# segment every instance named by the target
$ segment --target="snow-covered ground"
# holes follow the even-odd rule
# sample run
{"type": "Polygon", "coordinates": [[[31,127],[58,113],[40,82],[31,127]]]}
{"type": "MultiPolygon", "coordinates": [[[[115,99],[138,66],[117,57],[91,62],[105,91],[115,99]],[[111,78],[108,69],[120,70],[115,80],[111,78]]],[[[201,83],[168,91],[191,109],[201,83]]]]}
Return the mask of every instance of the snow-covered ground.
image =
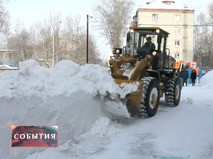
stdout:
{"type": "MultiPolygon", "coordinates": [[[[151,118],[132,118],[116,117],[109,116],[106,107],[116,107],[113,113],[122,108],[119,103],[106,103],[98,98],[103,98],[107,91],[113,94],[122,93],[120,89],[114,82],[108,73],[106,68],[96,65],[88,65],[80,66],[70,61],[63,61],[59,63],[55,69],[51,69],[41,68],[35,61],[31,60],[20,63],[20,70],[4,72],[0,73],[0,157],[6,159],[100,159],[106,159],[110,158],[115,159],[213,159],[213,92],[213,71],[206,74],[196,86],[183,87],[181,100],[179,106],[175,107],[171,107],[165,106],[164,101],[161,100],[159,109],[156,115],[151,118]],[[44,125],[59,125],[60,145],[58,148],[9,148],[10,142],[10,135],[9,124],[44,125]]],[[[125,86],[127,90],[122,94],[123,96],[130,91],[136,89],[137,84],[125,86]]]]}

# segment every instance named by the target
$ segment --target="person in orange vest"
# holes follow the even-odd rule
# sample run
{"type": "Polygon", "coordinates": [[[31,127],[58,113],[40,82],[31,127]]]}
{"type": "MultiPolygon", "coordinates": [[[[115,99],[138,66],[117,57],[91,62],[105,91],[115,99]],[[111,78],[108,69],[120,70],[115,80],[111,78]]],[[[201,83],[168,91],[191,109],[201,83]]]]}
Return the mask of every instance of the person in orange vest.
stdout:
{"type": "Polygon", "coordinates": [[[195,69],[197,75],[199,72],[199,67],[196,65],[194,69],[195,69]]]}

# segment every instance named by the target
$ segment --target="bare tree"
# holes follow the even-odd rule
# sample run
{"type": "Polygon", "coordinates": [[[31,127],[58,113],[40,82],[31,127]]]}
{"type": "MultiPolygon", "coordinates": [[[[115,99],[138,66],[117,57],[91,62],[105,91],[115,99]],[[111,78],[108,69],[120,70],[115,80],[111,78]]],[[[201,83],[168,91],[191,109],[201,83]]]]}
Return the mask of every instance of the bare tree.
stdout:
{"type": "Polygon", "coordinates": [[[195,48],[194,60],[198,62],[198,63],[202,63],[204,66],[208,66],[212,67],[213,65],[213,44],[212,46],[213,40],[213,5],[212,3],[209,7],[209,11],[207,15],[203,13],[201,13],[198,15],[196,20],[197,24],[196,28],[195,29],[195,45],[194,50],[195,48]]]}
{"type": "Polygon", "coordinates": [[[124,34],[125,31],[126,33],[126,25],[129,24],[130,20],[130,14],[132,13],[131,11],[134,4],[132,1],[133,0],[99,0],[99,1],[95,8],[99,20],[96,21],[100,24],[98,24],[98,28],[103,36],[106,38],[109,43],[111,47],[111,48],[116,47],[121,47],[122,43],[122,41],[121,39],[124,34]]]}
{"type": "MultiPolygon", "coordinates": [[[[65,41],[66,47],[66,58],[68,55],[70,59],[80,64],[85,64],[86,60],[86,32],[85,28],[81,25],[81,17],[78,15],[73,17],[70,16],[66,17],[63,31],[62,36],[65,41]]],[[[89,63],[97,63],[97,53],[96,46],[94,38],[90,34],[89,43],[89,63]]]]}
{"type": "Polygon", "coordinates": [[[5,34],[6,36],[9,32],[9,15],[6,9],[5,8],[5,3],[6,3],[10,0],[0,0],[0,33],[1,41],[2,43],[4,38],[5,40],[5,34]]]}
{"type": "Polygon", "coordinates": [[[34,33],[31,34],[34,34],[34,49],[37,49],[34,52],[38,61],[42,63],[46,62],[46,64],[50,65],[48,64],[54,65],[59,61],[59,57],[60,55],[58,54],[60,49],[60,31],[62,19],[61,14],[53,15],[50,14],[49,18],[41,22],[37,22],[37,24],[35,24],[34,33]]]}
{"type": "Polygon", "coordinates": [[[211,25],[210,29],[209,27],[210,32],[209,37],[209,44],[208,42],[209,46],[209,54],[208,52],[209,59],[209,63],[212,68],[213,66],[213,44],[212,46],[213,42],[213,3],[210,4],[208,10],[209,8],[209,22],[211,25]]]}
{"type": "MultiPolygon", "coordinates": [[[[54,66],[58,62],[64,59],[70,60],[70,59],[80,64],[86,64],[86,33],[85,28],[81,25],[80,16],[72,17],[67,17],[64,21],[59,13],[56,15],[50,15],[49,19],[33,24],[29,31],[23,27],[21,23],[17,24],[15,29],[8,39],[7,47],[15,53],[15,60],[22,61],[31,58],[36,59],[41,65],[46,66],[54,66]]],[[[89,49],[90,59],[90,63],[94,63],[98,61],[96,51],[97,53],[95,42],[91,34],[89,41],[90,46],[89,49]]]]}
{"type": "Polygon", "coordinates": [[[21,24],[17,24],[16,28],[15,29],[15,33],[17,34],[13,34],[8,40],[8,48],[11,50],[16,50],[16,57],[22,61],[24,60],[31,59],[33,55],[32,50],[31,38],[29,33],[21,24]]]}
{"type": "Polygon", "coordinates": [[[39,58],[44,61],[46,58],[46,64],[48,64],[52,62],[52,40],[53,32],[51,35],[51,27],[49,23],[45,20],[42,22],[38,22],[35,26],[34,31],[35,36],[34,43],[36,44],[35,47],[35,56],[37,59],[39,58]]]}
{"type": "Polygon", "coordinates": [[[205,45],[208,43],[208,27],[206,25],[207,21],[206,17],[204,13],[200,13],[197,17],[197,25],[195,29],[194,28],[195,34],[195,46],[194,44],[195,51],[194,60],[200,63],[202,62],[203,58],[207,52],[206,53],[207,48],[205,48],[209,45],[205,45]]]}
{"type": "MultiPolygon", "coordinates": [[[[66,41],[67,56],[69,56],[69,59],[73,59],[72,60],[77,62],[77,61],[81,60],[82,55],[79,55],[83,53],[84,51],[84,47],[82,47],[82,42],[84,38],[84,34],[85,30],[83,26],[80,25],[81,19],[81,17],[77,15],[78,16],[70,17],[72,16],[67,16],[65,20],[64,26],[63,33],[62,32],[63,37],[66,41]]],[[[84,42],[83,43],[84,45],[84,42]]]]}

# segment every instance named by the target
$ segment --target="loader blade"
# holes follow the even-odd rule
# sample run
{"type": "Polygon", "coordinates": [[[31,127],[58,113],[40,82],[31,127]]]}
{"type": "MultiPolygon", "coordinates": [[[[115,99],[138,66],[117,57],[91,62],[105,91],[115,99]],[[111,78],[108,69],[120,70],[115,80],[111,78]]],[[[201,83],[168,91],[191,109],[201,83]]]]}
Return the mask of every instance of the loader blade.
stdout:
{"type": "Polygon", "coordinates": [[[102,110],[107,116],[115,118],[130,118],[130,115],[127,109],[126,104],[126,99],[124,98],[120,98],[120,95],[116,93],[110,94],[112,93],[107,92],[106,95],[104,95],[98,94],[97,97],[98,97],[97,99],[101,101],[102,105],[102,110]]]}

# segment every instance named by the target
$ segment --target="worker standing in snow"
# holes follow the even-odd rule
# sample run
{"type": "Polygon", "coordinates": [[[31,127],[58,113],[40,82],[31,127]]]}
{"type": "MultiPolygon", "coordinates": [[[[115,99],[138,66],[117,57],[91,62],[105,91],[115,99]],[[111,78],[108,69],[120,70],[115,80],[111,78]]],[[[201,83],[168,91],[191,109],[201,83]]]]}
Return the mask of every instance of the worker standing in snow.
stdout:
{"type": "Polygon", "coordinates": [[[192,86],[195,86],[195,82],[197,75],[196,70],[194,68],[191,73],[191,76],[190,77],[192,81],[192,86]]]}
{"type": "Polygon", "coordinates": [[[184,86],[184,82],[186,85],[187,86],[188,72],[188,71],[187,67],[183,68],[179,73],[179,77],[183,79],[183,81],[182,85],[184,86]]]}

